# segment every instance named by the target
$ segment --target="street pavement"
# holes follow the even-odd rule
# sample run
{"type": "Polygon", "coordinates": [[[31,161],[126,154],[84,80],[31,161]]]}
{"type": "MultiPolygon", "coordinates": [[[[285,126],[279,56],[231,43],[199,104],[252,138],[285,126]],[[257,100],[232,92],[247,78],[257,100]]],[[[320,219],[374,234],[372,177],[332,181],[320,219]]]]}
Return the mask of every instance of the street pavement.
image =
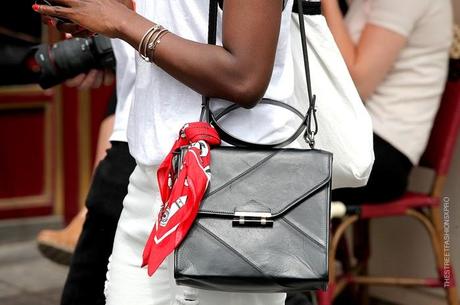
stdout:
{"type": "Polygon", "coordinates": [[[41,256],[37,249],[35,241],[14,243],[0,246],[0,304],[5,305],[55,305],[59,304],[60,295],[65,279],[67,271],[67,267],[62,266],[52,263],[41,256]]]}
{"type": "Polygon", "coordinates": [[[61,226],[55,220],[42,222],[38,224],[35,222],[32,224],[19,220],[15,225],[10,222],[6,225],[0,222],[0,305],[59,305],[60,296],[67,272],[67,267],[55,264],[42,257],[38,251],[35,240],[36,232],[42,227],[54,227],[61,226]]]}

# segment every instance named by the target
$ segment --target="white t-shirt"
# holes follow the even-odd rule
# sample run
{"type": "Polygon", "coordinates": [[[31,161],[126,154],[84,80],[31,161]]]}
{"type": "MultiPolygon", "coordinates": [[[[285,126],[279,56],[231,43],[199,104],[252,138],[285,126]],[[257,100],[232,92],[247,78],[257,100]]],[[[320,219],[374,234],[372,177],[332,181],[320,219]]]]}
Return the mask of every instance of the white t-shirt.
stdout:
{"type": "MultiPolygon", "coordinates": [[[[160,163],[168,153],[177,137],[180,129],[185,123],[192,122],[199,120],[201,105],[201,97],[198,93],[181,83],[153,64],[145,62],[136,55],[137,72],[135,86],[135,99],[130,112],[128,128],[128,140],[131,153],[138,163],[146,165],[155,165],[160,163]]],[[[153,21],[162,25],[171,32],[184,38],[203,43],[207,43],[209,1],[201,0],[142,0],[137,2],[137,12],[153,21]]],[[[293,115],[287,111],[276,107],[264,105],[259,105],[250,110],[239,110],[231,114],[223,121],[223,125],[236,136],[255,142],[267,143],[287,138],[294,130],[286,124],[292,119],[293,115]]],[[[273,73],[265,97],[281,101],[287,100],[293,94],[293,70],[290,46],[290,19],[292,0],[288,0],[283,14],[273,73]]],[[[221,31],[222,11],[219,11],[217,33],[217,44],[221,45],[221,31]]],[[[230,102],[219,100],[212,100],[213,108],[221,106],[230,102]]]]}
{"type": "Polygon", "coordinates": [[[115,119],[113,132],[110,138],[110,141],[118,141],[127,142],[127,130],[129,113],[132,102],[134,98],[134,83],[136,75],[135,54],[136,51],[127,43],[119,39],[111,39],[112,45],[116,59],[116,85],[117,103],[115,115],[115,119]]]}
{"type": "Polygon", "coordinates": [[[447,73],[448,53],[452,37],[452,13],[450,0],[353,0],[346,18],[346,23],[354,41],[357,42],[366,23],[373,24],[395,32],[407,38],[407,43],[400,53],[389,73],[373,94],[365,103],[372,119],[375,133],[387,141],[407,156],[413,164],[417,164],[425,148],[439,104],[441,94],[443,90],[447,73]]]}

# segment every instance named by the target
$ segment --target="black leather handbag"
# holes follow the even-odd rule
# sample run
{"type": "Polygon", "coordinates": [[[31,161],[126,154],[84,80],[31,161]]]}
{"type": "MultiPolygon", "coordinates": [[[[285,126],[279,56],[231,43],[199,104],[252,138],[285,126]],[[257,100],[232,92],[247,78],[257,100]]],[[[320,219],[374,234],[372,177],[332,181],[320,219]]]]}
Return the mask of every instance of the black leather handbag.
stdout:
{"type": "MultiPolygon", "coordinates": [[[[311,92],[303,14],[320,13],[319,2],[309,2],[295,0],[295,11],[303,13],[299,17],[310,102],[308,113],[304,116],[295,109],[285,104],[269,100],[260,101],[288,108],[303,118],[303,122],[295,134],[285,141],[269,145],[249,143],[234,137],[226,132],[218,123],[219,118],[239,107],[231,106],[218,114],[213,113],[209,108],[209,100],[204,97],[202,118],[208,120],[216,129],[224,141],[236,147],[218,147],[211,150],[212,163],[211,168],[212,178],[194,224],[184,240],[175,252],[175,277],[177,284],[203,289],[238,292],[276,292],[303,291],[326,288],[328,280],[328,253],[332,156],[329,152],[313,149],[316,131],[315,108],[315,97],[311,92]],[[305,131],[304,137],[312,149],[282,149],[305,131]]],[[[211,1],[208,39],[210,43],[215,44],[217,12],[217,2],[211,1]]]]}

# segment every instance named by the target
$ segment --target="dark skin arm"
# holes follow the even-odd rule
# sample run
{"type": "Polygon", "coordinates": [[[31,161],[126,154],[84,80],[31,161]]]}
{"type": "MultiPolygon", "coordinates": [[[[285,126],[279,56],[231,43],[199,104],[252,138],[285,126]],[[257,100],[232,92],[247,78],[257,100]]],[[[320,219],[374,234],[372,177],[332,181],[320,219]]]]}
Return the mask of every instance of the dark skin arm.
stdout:
{"type": "MultiPolygon", "coordinates": [[[[155,53],[155,63],[176,79],[203,95],[226,99],[248,108],[255,106],[263,96],[269,83],[273,67],[280,27],[282,4],[282,0],[226,0],[224,5],[223,26],[223,47],[213,46],[184,39],[171,33],[163,37],[155,53]]],[[[156,24],[137,14],[115,0],[54,0],[60,7],[39,6],[38,12],[46,15],[66,18],[90,30],[110,37],[121,38],[137,49],[140,41],[145,32],[156,24]]]]}

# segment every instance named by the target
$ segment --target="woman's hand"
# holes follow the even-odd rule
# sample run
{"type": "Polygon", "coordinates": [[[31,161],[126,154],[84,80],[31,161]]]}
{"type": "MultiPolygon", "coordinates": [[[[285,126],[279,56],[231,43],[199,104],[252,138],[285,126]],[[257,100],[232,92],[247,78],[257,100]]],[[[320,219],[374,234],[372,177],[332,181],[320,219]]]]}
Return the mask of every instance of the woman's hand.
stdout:
{"type": "Polygon", "coordinates": [[[102,34],[109,37],[118,37],[118,30],[121,20],[124,20],[124,16],[132,10],[125,5],[131,3],[126,0],[51,0],[54,6],[40,5],[34,5],[33,9],[42,14],[51,17],[56,17],[71,20],[74,24],[65,24],[61,25],[61,30],[73,33],[78,32],[78,26],[83,29],[102,34]]]}
{"type": "Polygon", "coordinates": [[[73,23],[69,23],[59,22],[56,18],[45,15],[42,15],[42,23],[52,27],[56,27],[59,31],[65,33],[66,35],[66,39],[69,39],[73,37],[88,37],[92,35],[94,35],[94,33],[84,28],[77,24],[73,23]]]}
{"type": "Polygon", "coordinates": [[[82,73],[75,77],[66,81],[65,84],[70,87],[77,87],[80,89],[100,88],[102,85],[107,86],[113,84],[114,80],[114,76],[113,72],[108,70],[104,70],[92,69],[86,73],[82,73]]]}

